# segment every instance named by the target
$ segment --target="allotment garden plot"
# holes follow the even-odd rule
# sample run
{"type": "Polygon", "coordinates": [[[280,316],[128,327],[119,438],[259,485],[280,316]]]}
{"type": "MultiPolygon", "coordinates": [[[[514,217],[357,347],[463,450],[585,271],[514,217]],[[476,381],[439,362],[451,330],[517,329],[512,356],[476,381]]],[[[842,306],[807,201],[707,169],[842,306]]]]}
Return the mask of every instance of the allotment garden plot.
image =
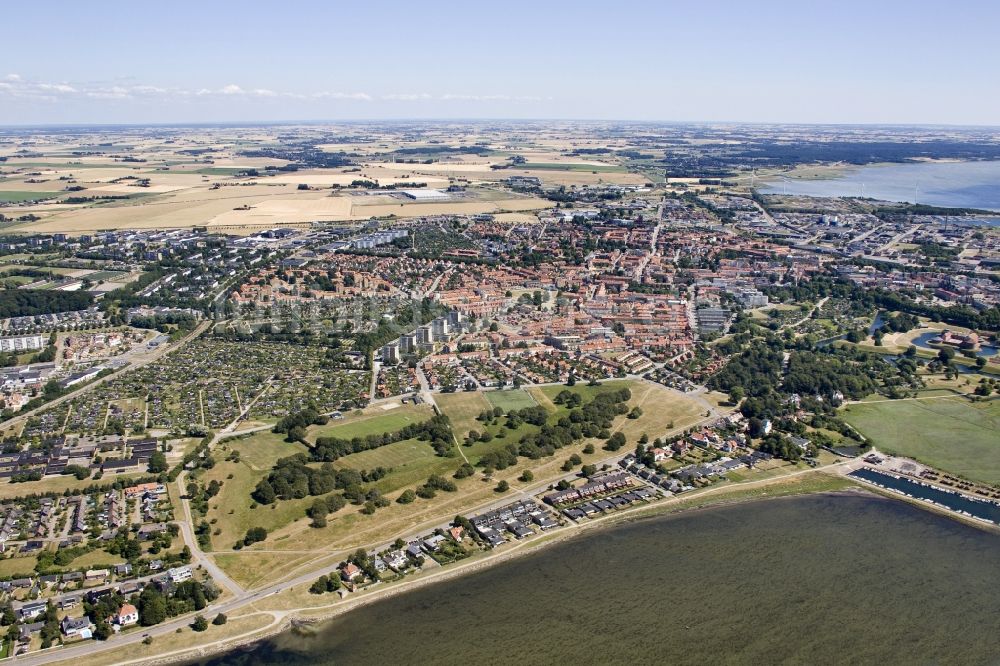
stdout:
{"type": "Polygon", "coordinates": [[[154,363],[124,374],[66,403],[41,414],[29,424],[29,434],[62,431],[68,433],[140,432],[146,429],[184,429],[194,424],[216,429],[225,427],[246,411],[248,418],[272,421],[313,402],[323,412],[359,407],[367,401],[370,379],[369,372],[324,367],[325,348],[277,343],[247,343],[209,340],[195,340],[154,363]]]}

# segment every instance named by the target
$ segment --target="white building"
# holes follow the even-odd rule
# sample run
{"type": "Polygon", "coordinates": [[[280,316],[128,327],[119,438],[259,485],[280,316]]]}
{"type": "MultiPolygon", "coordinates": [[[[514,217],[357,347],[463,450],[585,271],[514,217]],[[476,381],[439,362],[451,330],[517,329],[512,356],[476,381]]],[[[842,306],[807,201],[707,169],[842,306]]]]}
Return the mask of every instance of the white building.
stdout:
{"type": "Polygon", "coordinates": [[[0,337],[0,352],[19,352],[29,350],[41,349],[46,346],[47,338],[39,334],[33,335],[0,337]]]}
{"type": "Polygon", "coordinates": [[[186,566],[169,569],[167,573],[173,583],[180,583],[191,579],[192,575],[191,568],[186,566]]]}
{"type": "Polygon", "coordinates": [[[447,193],[437,189],[431,189],[418,189],[402,190],[401,193],[408,198],[419,201],[436,201],[449,199],[450,195],[447,193]]]}

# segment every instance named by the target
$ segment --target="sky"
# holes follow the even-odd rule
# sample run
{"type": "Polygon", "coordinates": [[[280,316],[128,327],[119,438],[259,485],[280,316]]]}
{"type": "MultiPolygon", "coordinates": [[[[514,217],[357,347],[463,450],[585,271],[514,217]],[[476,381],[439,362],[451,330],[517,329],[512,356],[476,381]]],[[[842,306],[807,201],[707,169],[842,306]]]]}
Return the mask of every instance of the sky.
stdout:
{"type": "Polygon", "coordinates": [[[579,119],[672,121],[1000,125],[1000,39],[1000,1],[842,0],[820,3],[807,0],[714,1],[548,0],[357,2],[171,0],[167,2],[52,0],[4,4],[0,53],[0,125],[230,122],[411,119],[579,119]]]}

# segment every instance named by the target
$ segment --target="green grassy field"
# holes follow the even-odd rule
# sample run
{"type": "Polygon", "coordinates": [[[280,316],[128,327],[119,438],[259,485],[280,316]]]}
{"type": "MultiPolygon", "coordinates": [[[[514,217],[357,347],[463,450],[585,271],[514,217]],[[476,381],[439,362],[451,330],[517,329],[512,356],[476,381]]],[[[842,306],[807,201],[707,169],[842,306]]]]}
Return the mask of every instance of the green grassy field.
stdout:
{"type": "Polygon", "coordinates": [[[206,167],[192,171],[190,172],[205,175],[232,176],[242,172],[246,172],[249,168],[241,167],[206,167]]]}
{"type": "Polygon", "coordinates": [[[579,383],[572,387],[560,385],[537,387],[531,387],[529,391],[532,397],[541,405],[558,412],[568,412],[567,407],[554,405],[553,400],[558,394],[565,390],[580,395],[585,403],[601,393],[627,388],[634,391],[636,383],[630,380],[609,380],[601,382],[598,386],[593,386],[583,383],[579,383]]]}
{"type": "MultiPolygon", "coordinates": [[[[442,394],[436,397],[439,408],[451,419],[453,430],[459,442],[463,442],[471,429],[479,433],[488,432],[495,437],[491,442],[476,441],[472,446],[462,446],[462,452],[468,460],[474,464],[486,453],[495,451],[509,443],[515,443],[526,433],[536,431],[538,427],[525,423],[515,430],[506,430],[503,425],[507,420],[501,417],[496,425],[487,425],[476,419],[484,411],[491,410],[495,405],[487,398],[499,392],[462,392],[451,394],[442,394]]],[[[504,407],[502,400],[498,401],[505,410],[512,408],[516,409],[537,404],[526,391],[504,391],[505,394],[510,394],[511,398],[504,407]]]]}
{"type": "Polygon", "coordinates": [[[448,394],[440,394],[435,397],[436,402],[443,413],[450,418],[453,431],[459,439],[463,439],[471,429],[481,430],[481,424],[475,418],[484,411],[491,408],[491,404],[484,398],[484,393],[478,392],[460,392],[448,394]]]}
{"type": "Polygon", "coordinates": [[[929,465],[981,482],[1000,485],[1000,401],[972,403],[965,399],[944,397],[939,399],[864,403],[851,405],[844,409],[843,417],[878,448],[885,451],[914,458],[929,465]]]}
{"type": "Polygon", "coordinates": [[[265,478],[278,459],[307,451],[303,445],[284,442],[282,435],[262,431],[244,440],[228,440],[221,445],[215,455],[218,464],[201,477],[201,481],[206,484],[215,478],[223,484],[220,493],[209,502],[208,520],[217,519],[217,526],[222,532],[212,537],[213,548],[217,550],[227,550],[253,526],[262,526],[270,532],[304,515],[305,508],[312,502],[313,498],[283,501],[269,506],[250,507],[255,504],[249,495],[261,478],[265,478]],[[230,448],[240,452],[240,462],[236,463],[224,460],[230,448]]]}
{"type": "Polygon", "coordinates": [[[0,280],[0,284],[5,288],[16,288],[34,282],[37,278],[22,276],[10,276],[0,280]]]}
{"type": "Polygon", "coordinates": [[[416,405],[408,404],[396,407],[390,410],[383,410],[375,407],[358,416],[351,415],[343,420],[331,420],[327,425],[311,427],[309,431],[310,439],[330,436],[348,439],[353,437],[395,431],[414,423],[419,423],[427,420],[433,416],[433,409],[428,405],[416,405]]]}
{"type": "Polygon", "coordinates": [[[388,475],[373,485],[384,494],[421,484],[432,474],[450,475],[462,462],[461,458],[445,458],[436,455],[434,450],[428,442],[410,439],[383,446],[378,448],[349,455],[336,461],[335,466],[339,468],[352,468],[357,470],[370,469],[381,466],[392,470],[388,475]]]}
{"type": "Polygon", "coordinates": [[[632,394],[628,407],[640,407],[642,414],[638,419],[620,419],[613,431],[620,431],[628,438],[630,445],[644,433],[653,438],[665,435],[669,431],[674,432],[687,427],[705,417],[703,407],[693,398],[668,389],[658,384],[628,380],[605,380],[598,386],[579,384],[573,387],[557,386],[533,387],[530,392],[541,405],[554,407],[557,417],[568,411],[565,406],[555,406],[550,402],[564,389],[581,395],[586,403],[602,392],[628,387],[632,394]]]}
{"type": "Polygon", "coordinates": [[[483,394],[488,402],[494,407],[499,407],[505,411],[517,410],[535,406],[538,404],[526,390],[519,389],[517,390],[487,391],[483,394]]]}
{"type": "Polygon", "coordinates": [[[0,202],[19,202],[50,199],[59,196],[59,193],[55,192],[21,191],[0,191],[0,202]]]}
{"type": "Polygon", "coordinates": [[[31,556],[0,559],[0,577],[7,578],[26,576],[34,576],[34,567],[37,565],[37,557],[31,556]]]}
{"type": "Polygon", "coordinates": [[[584,172],[613,173],[621,173],[627,171],[624,167],[609,165],[591,165],[575,163],[526,163],[514,166],[518,169],[533,170],[577,171],[584,172]]]}
{"type": "Polygon", "coordinates": [[[69,564],[61,569],[66,570],[77,570],[85,568],[93,568],[118,565],[126,561],[117,555],[113,555],[102,549],[99,549],[85,554],[75,559],[69,564]]]}

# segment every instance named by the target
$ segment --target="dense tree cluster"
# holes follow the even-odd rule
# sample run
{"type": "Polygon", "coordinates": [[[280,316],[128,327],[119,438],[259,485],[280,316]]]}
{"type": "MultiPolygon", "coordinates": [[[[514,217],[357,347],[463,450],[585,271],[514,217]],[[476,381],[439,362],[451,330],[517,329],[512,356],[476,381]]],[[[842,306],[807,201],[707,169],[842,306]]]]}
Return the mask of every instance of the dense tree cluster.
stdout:
{"type": "Polygon", "coordinates": [[[253,499],[261,504],[272,504],[277,500],[299,499],[309,496],[325,495],[336,490],[343,490],[346,497],[357,501],[362,495],[362,484],[377,481],[386,475],[389,470],[380,467],[367,471],[358,471],[350,468],[336,469],[328,462],[317,468],[309,466],[309,458],[302,453],[279,459],[267,477],[259,482],[252,493],[253,499]]]}
{"type": "Polygon", "coordinates": [[[287,433],[287,441],[304,441],[306,432],[305,428],[311,425],[323,425],[327,423],[329,419],[325,415],[321,415],[314,406],[310,406],[302,410],[287,415],[278,421],[273,428],[272,432],[279,433],[287,433]]]}
{"type": "Polygon", "coordinates": [[[0,318],[6,318],[47,314],[60,312],[85,310],[94,304],[93,298],[88,292],[80,291],[40,290],[30,289],[6,289],[0,291],[0,318]]]}
{"type": "Polygon", "coordinates": [[[433,498],[438,490],[449,492],[453,492],[457,491],[457,485],[452,481],[446,479],[438,475],[432,475],[428,478],[426,483],[418,487],[416,491],[416,495],[422,498],[427,499],[433,498]]]}
{"type": "Polygon", "coordinates": [[[727,364],[709,380],[707,387],[730,394],[734,388],[740,388],[746,395],[755,396],[763,395],[771,391],[780,384],[782,378],[783,344],[776,338],[772,337],[765,341],[756,341],[743,351],[733,356],[727,364]]]}
{"type": "Polygon", "coordinates": [[[781,388],[787,393],[797,393],[803,395],[818,395],[831,400],[838,392],[848,399],[857,400],[877,391],[880,386],[872,377],[869,366],[885,365],[882,361],[866,354],[859,360],[841,357],[832,353],[821,353],[798,351],[789,354],[788,365],[781,388]]]}
{"type": "Polygon", "coordinates": [[[508,412],[508,429],[515,429],[524,422],[539,426],[537,432],[525,433],[516,444],[510,444],[497,451],[489,452],[481,457],[478,464],[482,467],[501,470],[517,463],[518,456],[534,459],[553,455],[556,450],[585,438],[609,436],[608,431],[615,417],[628,413],[626,403],[632,397],[628,387],[617,390],[609,390],[599,394],[590,401],[580,407],[572,409],[553,424],[548,423],[548,414],[542,407],[533,407],[508,412]]]}

